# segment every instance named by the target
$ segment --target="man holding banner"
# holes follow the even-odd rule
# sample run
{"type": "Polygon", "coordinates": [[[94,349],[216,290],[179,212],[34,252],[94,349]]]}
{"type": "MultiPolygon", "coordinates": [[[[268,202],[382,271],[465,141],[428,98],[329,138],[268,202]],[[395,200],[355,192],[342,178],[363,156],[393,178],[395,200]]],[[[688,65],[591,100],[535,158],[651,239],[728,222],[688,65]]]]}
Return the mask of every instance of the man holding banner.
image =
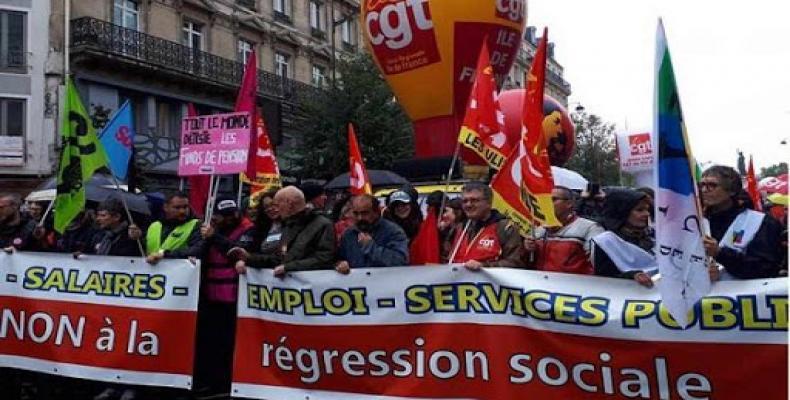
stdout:
{"type": "Polygon", "coordinates": [[[507,218],[492,208],[492,191],[490,187],[480,182],[471,182],[464,185],[462,192],[463,209],[469,219],[464,228],[454,239],[453,249],[450,257],[451,263],[463,263],[467,269],[474,270],[491,267],[524,268],[523,263],[520,258],[521,238],[515,225],[507,218]]]}
{"type": "MultiPolygon", "coordinates": [[[[203,251],[203,240],[200,235],[199,220],[190,217],[189,200],[186,194],[178,192],[168,196],[164,205],[165,220],[151,223],[144,238],[147,257],[146,261],[154,265],[164,258],[200,258],[203,251]]],[[[135,225],[131,225],[129,232],[130,237],[136,240],[142,238],[142,231],[135,225]]]]}

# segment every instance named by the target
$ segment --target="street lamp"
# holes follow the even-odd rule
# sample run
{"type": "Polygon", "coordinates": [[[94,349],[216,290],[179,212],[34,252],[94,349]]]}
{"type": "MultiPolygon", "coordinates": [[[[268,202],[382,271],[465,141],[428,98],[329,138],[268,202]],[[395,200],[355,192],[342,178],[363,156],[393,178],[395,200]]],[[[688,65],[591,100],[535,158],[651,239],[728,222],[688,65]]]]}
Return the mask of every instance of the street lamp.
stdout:
{"type": "Polygon", "coordinates": [[[333,88],[336,84],[336,37],[336,27],[345,23],[350,19],[354,17],[359,11],[357,10],[344,16],[338,20],[335,20],[335,0],[330,0],[331,40],[330,39],[331,47],[331,52],[332,56],[331,63],[331,68],[332,82],[333,88]]]}

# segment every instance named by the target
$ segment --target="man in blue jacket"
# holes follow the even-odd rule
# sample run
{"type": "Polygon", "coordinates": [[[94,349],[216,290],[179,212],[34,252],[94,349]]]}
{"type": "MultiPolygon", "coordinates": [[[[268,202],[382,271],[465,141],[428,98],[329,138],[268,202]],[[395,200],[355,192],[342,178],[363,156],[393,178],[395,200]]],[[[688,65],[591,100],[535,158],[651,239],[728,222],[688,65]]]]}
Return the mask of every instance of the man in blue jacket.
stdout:
{"type": "Polygon", "coordinates": [[[349,272],[351,268],[364,268],[402,266],[408,264],[408,239],[404,231],[397,224],[382,218],[378,199],[371,195],[357,195],[351,201],[354,225],[345,231],[341,238],[338,255],[339,261],[336,265],[336,271],[345,274],[349,272]]]}

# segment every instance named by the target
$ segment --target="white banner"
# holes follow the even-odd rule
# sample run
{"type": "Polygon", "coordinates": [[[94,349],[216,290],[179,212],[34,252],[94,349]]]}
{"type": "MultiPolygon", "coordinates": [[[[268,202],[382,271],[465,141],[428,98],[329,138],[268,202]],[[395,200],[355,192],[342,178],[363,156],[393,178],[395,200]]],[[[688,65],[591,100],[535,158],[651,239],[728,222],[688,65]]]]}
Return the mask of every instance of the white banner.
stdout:
{"type": "Polygon", "coordinates": [[[67,254],[17,252],[11,255],[0,253],[0,367],[18,368],[72,377],[110,382],[183,388],[191,388],[200,268],[185,260],[164,260],[152,267],[141,258],[84,256],[77,260],[67,254]]]}
{"type": "Polygon", "coordinates": [[[474,273],[457,266],[437,266],[354,270],[347,276],[331,271],[293,273],[284,279],[274,278],[270,270],[250,270],[240,283],[233,395],[252,398],[304,399],[435,398],[602,398],[621,397],[706,399],[787,398],[787,281],[783,279],[715,283],[710,294],[695,306],[690,327],[682,331],[661,304],[658,289],[647,289],[629,280],[507,269],[488,269],[474,273]],[[750,368],[720,368],[728,359],[744,361],[750,368]]]}
{"type": "Polygon", "coordinates": [[[621,132],[616,135],[618,152],[621,171],[629,173],[637,173],[645,171],[652,171],[653,161],[653,148],[650,133],[621,132]]]}

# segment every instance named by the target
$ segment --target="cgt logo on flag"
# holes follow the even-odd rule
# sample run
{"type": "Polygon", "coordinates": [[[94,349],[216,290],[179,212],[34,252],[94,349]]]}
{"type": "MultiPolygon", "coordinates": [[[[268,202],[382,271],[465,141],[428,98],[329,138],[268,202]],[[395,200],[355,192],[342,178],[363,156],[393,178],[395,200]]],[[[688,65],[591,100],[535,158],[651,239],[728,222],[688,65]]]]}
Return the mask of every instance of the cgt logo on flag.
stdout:
{"type": "Polygon", "coordinates": [[[652,146],[649,132],[638,134],[632,135],[628,137],[630,152],[632,156],[648,155],[652,155],[652,146]]]}

